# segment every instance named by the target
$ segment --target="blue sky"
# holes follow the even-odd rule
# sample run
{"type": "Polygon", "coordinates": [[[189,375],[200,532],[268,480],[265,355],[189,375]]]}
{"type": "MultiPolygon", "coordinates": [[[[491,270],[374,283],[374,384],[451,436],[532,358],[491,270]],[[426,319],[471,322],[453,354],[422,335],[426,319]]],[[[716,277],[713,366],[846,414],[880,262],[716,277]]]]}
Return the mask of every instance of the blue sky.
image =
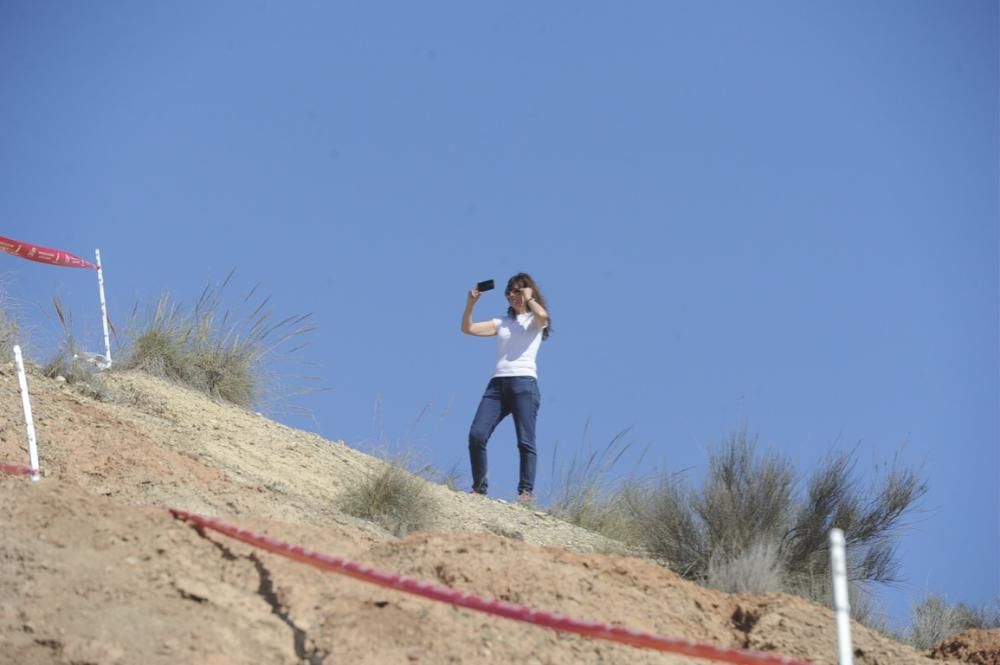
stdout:
{"type": "MultiPolygon", "coordinates": [[[[858,469],[869,479],[898,456],[925,476],[931,490],[900,541],[902,585],[878,596],[896,622],[929,591],[975,605],[1000,595],[1000,432],[998,428],[998,11],[996,2],[785,2],[486,3],[8,2],[0,6],[0,234],[92,257],[101,248],[111,315],[120,324],[135,301],[149,302],[165,291],[187,304],[234,268],[233,297],[262,282],[279,316],[310,312],[320,329],[301,356],[316,366],[285,371],[318,375],[331,391],[297,400],[313,417],[282,416],[283,421],[365,448],[411,449],[439,468],[467,471],[466,434],[494,359],[494,341],[459,334],[465,292],[477,280],[531,271],[550,303],[554,332],[540,352],[539,491],[551,487],[554,448],[565,461],[632,426],[621,471],[682,470],[697,484],[705,470],[708,448],[743,427],[806,473],[830,452],[857,449],[858,469]]],[[[50,300],[56,294],[72,309],[76,335],[96,351],[102,346],[94,275],[0,256],[0,276],[41,360],[57,341],[50,300]]],[[[510,499],[517,483],[513,428],[508,421],[490,440],[491,490],[510,499]]],[[[503,312],[502,296],[494,291],[479,301],[477,320],[503,312]]]]}

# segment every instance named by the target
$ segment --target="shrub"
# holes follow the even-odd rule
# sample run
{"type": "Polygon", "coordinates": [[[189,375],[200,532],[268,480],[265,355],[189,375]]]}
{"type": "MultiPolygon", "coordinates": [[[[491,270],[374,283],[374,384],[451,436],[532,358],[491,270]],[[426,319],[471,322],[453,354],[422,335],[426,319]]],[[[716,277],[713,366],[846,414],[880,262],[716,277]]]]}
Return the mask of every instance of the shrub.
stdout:
{"type": "Polygon", "coordinates": [[[1000,628],[1000,596],[993,607],[974,608],[962,603],[951,605],[938,595],[930,594],[919,604],[913,608],[913,616],[910,628],[905,637],[907,642],[919,650],[927,650],[953,635],[969,629],[987,629],[1000,628]]]}
{"type": "Polygon", "coordinates": [[[436,504],[430,494],[428,481],[410,473],[401,462],[385,461],[368,473],[364,479],[346,490],[340,499],[340,507],[344,512],[379,524],[396,536],[404,536],[411,532],[422,530],[430,526],[437,512],[436,504]]]}
{"type": "Polygon", "coordinates": [[[757,441],[742,431],[732,434],[710,453],[708,473],[700,490],[692,488],[681,473],[662,473],[640,484],[630,480],[616,488],[609,488],[605,478],[624,452],[619,435],[602,453],[590,454],[582,465],[574,459],[556,486],[550,511],[558,517],[639,548],[688,579],[731,592],[787,591],[829,605],[830,597],[829,529],[842,528],[847,538],[852,617],[888,634],[884,616],[877,617],[867,594],[867,584],[894,582],[897,563],[894,546],[895,536],[904,519],[928,489],[914,472],[895,463],[880,481],[864,490],[856,479],[853,452],[830,456],[807,478],[804,497],[797,492],[798,475],[786,459],[774,453],[757,454],[757,441]]]}
{"type": "MultiPolygon", "coordinates": [[[[138,304],[133,309],[129,318],[127,350],[118,367],[125,369],[137,369],[178,382],[237,405],[249,407],[263,397],[265,387],[264,360],[275,352],[278,347],[295,338],[313,331],[314,327],[304,324],[310,315],[291,316],[276,323],[271,322],[272,311],[267,308],[270,298],[265,298],[255,305],[249,315],[239,318],[235,311],[222,306],[222,293],[232,277],[232,271],[219,287],[207,286],[191,311],[172,302],[168,294],[162,294],[155,308],[144,323],[139,323],[138,304]]],[[[242,300],[242,305],[248,305],[256,292],[256,287],[242,300]]],[[[291,354],[305,346],[301,345],[285,352],[291,354]]]]}
{"type": "Polygon", "coordinates": [[[992,604],[979,607],[971,607],[963,603],[957,603],[956,608],[963,626],[963,630],[968,629],[982,629],[987,630],[1000,628],[1000,596],[999,594],[992,604]]]}
{"type": "Polygon", "coordinates": [[[648,489],[633,493],[628,505],[639,524],[640,544],[689,579],[733,587],[729,579],[737,569],[760,569],[765,576],[760,585],[773,589],[779,581],[786,589],[817,600],[825,586],[815,581],[829,578],[828,532],[833,527],[843,528],[849,546],[849,578],[858,584],[893,582],[896,565],[894,537],[902,519],[926,491],[926,486],[913,472],[894,465],[881,484],[866,493],[857,488],[852,453],[829,458],[808,480],[806,497],[799,499],[795,494],[796,474],[786,460],[774,454],[757,455],[755,442],[743,432],[732,435],[710,454],[709,473],[700,491],[692,490],[679,476],[663,476],[648,489]]]}
{"type": "Polygon", "coordinates": [[[773,453],[758,459],[755,454],[756,441],[749,439],[744,431],[733,435],[710,456],[708,477],[701,492],[692,505],[705,531],[705,558],[720,557],[731,560],[738,558],[761,542],[778,542],[784,534],[793,505],[792,490],[795,474],[788,462],[773,453]]]}
{"type": "Polygon", "coordinates": [[[644,548],[653,557],[663,562],[676,572],[689,579],[703,579],[711,555],[706,532],[694,509],[697,499],[695,492],[687,486],[680,475],[662,473],[653,485],[636,487],[626,495],[629,511],[638,525],[636,544],[644,548]]]}
{"type": "Polygon", "coordinates": [[[710,454],[708,475],[700,491],[692,490],[681,475],[662,475],[648,490],[631,495],[630,508],[642,527],[639,531],[644,546],[678,573],[688,578],[712,584],[710,577],[719,577],[721,586],[733,587],[732,583],[720,581],[730,576],[735,569],[754,565],[776,570],[761,584],[773,589],[784,573],[782,542],[793,506],[794,473],[788,462],[773,454],[758,458],[755,452],[757,442],[741,432],[732,435],[710,454]]]}
{"type": "Polygon", "coordinates": [[[782,564],[780,558],[780,543],[775,540],[758,540],[731,554],[726,554],[724,550],[718,550],[709,561],[706,578],[706,586],[730,593],[762,593],[784,591],[782,564]]]}
{"type": "Polygon", "coordinates": [[[925,600],[914,608],[912,622],[908,636],[908,641],[919,650],[925,650],[929,649],[949,636],[960,632],[963,628],[958,612],[955,607],[949,605],[940,597],[930,594],[925,600]]]}
{"type": "Polygon", "coordinates": [[[827,539],[831,528],[839,528],[844,531],[849,557],[849,579],[865,582],[891,583],[897,581],[895,575],[898,565],[895,554],[895,535],[903,517],[927,491],[927,486],[912,470],[900,468],[897,459],[879,486],[872,486],[867,492],[860,489],[855,478],[853,453],[843,453],[828,458],[809,479],[806,499],[799,507],[786,539],[785,549],[788,574],[794,576],[829,576],[830,564],[827,539]]]}

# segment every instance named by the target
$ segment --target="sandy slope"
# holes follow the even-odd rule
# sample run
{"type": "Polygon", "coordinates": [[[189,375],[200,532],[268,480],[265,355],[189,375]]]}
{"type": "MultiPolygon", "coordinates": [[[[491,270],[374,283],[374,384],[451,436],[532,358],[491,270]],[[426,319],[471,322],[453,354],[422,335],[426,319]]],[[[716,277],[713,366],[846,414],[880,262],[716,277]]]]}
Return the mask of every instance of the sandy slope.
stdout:
{"type": "MultiPolygon", "coordinates": [[[[434,530],[400,539],[336,510],[337,494],[372,470],[378,461],[344,445],[288,428],[244,410],[221,405],[185,389],[138,374],[112,374],[112,401],[96,401],[71,387],[32,373],[30,381],[45,477],[40,483],[0,477],[0,662],[21,663],[481,663],[667,663],[700,662],[584,639],[451,607],[321,572],[209,532],[203,533],[170,517],[165,505],[207,514],[286,540],[468,591],[567,614],[674,636],[781,653],[819,663],[835,663],[833,620],[829,610],[786,595],[734,596],[703,589],[646,560],[624,556],[619,545],[538,512],[433,486],[441,515],[434,530]]],[[[13,367],[0,365],[0,461],[25,462],[23,426],[13,367]]],[[[855,625],[856,662],[865,665],[940,663],[855,625]]]]}

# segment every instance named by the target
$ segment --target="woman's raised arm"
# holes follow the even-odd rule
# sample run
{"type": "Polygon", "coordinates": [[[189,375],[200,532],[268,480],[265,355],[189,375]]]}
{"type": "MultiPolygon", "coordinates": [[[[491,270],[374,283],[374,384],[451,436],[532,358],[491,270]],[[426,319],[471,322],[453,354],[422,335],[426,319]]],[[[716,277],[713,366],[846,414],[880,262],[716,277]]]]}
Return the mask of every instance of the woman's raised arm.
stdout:
{"type": "Polygon", "coordinates": [[[465,308],[462,319],[461,330],[464,333],[476,336],[493,336],[497,333],[494,321],[472,322],[472,315],[474,307],[480,296],[480,293],[475,287],[469,291],[465,308]]]}

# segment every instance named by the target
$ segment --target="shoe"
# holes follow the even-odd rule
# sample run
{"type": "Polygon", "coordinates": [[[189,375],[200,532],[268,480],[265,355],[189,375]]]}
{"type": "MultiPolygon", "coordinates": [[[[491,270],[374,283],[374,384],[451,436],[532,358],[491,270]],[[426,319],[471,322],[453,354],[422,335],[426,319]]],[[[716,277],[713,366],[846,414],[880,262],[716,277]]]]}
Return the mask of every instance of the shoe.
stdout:
{"type": "Polygon", "coordinates": [[[533,496],[531,492],[523,492],[518,495],[517,500],[518,504],[525,506],[533,506],[534,502],[533,496]]]}
{"type": "Polygon", "coordinates": [[[486,496],[486,492],[480,491],[474,488],[473,488],[469,490],[469,494],[472,495],[477,495],[486,496]]]}

